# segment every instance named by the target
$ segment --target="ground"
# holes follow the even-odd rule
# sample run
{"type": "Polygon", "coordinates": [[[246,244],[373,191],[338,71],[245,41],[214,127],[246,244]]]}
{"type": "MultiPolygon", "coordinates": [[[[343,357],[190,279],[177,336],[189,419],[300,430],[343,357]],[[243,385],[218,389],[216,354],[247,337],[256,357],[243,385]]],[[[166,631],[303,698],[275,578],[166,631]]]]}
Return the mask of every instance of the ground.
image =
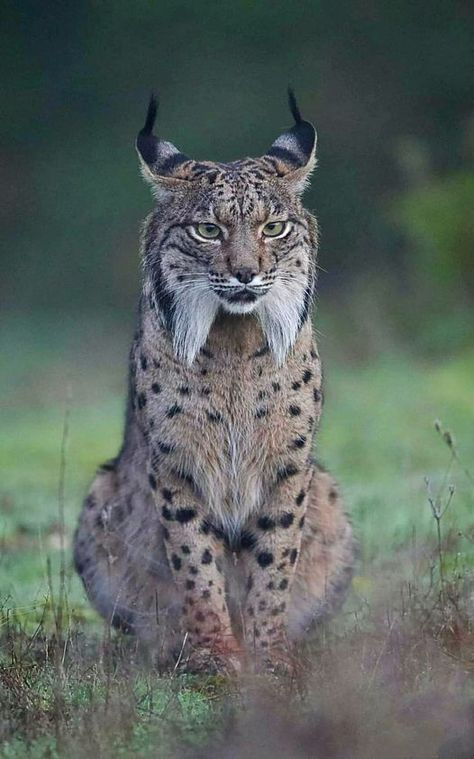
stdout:
{"type": "Polygon", "coordinates": [[[161,676],[149,670],[129,639],[107,631],[89,606],[70,562],[71,539],[81,500],[97,464],[116,454],[122,430],[127,350],[133,324],[114,315],[102,314],[93,317],[8,318],[1,336],[0,384],[2,388],[0,471],[0,757],[91,756],[204,756],[211,748],[221,756],[270,756],[372,757],[383,747],[385,757],[468,757],[471,744],[470,702],[474,702],[473,578],[474,574],[474,401],[474,352],[423,359],[389,343],[363,359],[336,345],[328,316],[320,342],[325,368],[326,401],[316,455],[340,480],[362,549],[353,591],[342,615],[317,633],[295,662],[295,676],[286,681],[246,678],[240,684],[217,677],[197,678],[176,672],[161,676]],[[61,524],[64,517],[64,584],[61,580],[61,524]],[[261,735],[262,719],[274,726],[261,735]],[[288,702],[299,715],[295,722],[288,702]]]}

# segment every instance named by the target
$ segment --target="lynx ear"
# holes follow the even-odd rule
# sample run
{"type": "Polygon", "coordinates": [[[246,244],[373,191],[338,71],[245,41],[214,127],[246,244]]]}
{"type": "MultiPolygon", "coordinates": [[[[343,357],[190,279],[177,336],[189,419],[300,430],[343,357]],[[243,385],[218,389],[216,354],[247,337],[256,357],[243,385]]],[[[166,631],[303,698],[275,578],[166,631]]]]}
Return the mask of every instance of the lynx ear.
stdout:
{"type": "Polygon", "coordinates": [[[139,157],[142,173],[146,181],[156,187],[157,184],[163,184],[169,187],[175,186],[187,180],[186,173],[182,171],[183,165],[191,160],[182,153],[171,143],[157,138],[153,132],[158,110],[158,101],[152,92],[150,99],[145,124],[137,136],[136,147],[139,157]]]}
{"type": "Polygon", "coordinates": [[[296,124],[289,130],[278,137],[266,155],[276,160],[276,172],[285,179],[296,193],[301,193],[308,184],[310,175],[316,164],[316,149],[317,135],[314,126],[310,123],[302,119],[293,91],[289,87],[288,92],[289,107],[296,124]]]}

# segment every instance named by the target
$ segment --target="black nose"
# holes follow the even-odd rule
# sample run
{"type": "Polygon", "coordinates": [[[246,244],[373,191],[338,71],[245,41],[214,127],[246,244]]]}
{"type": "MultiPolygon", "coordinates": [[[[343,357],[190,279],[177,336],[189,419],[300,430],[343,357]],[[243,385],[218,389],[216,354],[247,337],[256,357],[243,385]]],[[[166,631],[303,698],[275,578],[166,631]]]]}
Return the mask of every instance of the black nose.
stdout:
{"type": "Polygon", "coordinates": [[[234,272],[235,277],[243,284],[247,284],[257,275],[257,271],[249,267],[244,267],[239,269],[234,272]]]}

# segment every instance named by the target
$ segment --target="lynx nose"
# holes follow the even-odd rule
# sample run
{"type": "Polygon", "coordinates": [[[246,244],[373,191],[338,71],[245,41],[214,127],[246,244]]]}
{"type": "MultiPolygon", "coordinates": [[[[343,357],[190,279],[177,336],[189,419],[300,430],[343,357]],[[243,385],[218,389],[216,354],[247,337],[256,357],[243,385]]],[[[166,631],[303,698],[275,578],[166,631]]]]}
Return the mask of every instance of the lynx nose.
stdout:
{"type": "Polygon", "coordinates": [[[254,269],[250,267],[243,267],[238,269],[234,272],[234,276],[243,284],[249,284],[258,272],[254,269]]]}

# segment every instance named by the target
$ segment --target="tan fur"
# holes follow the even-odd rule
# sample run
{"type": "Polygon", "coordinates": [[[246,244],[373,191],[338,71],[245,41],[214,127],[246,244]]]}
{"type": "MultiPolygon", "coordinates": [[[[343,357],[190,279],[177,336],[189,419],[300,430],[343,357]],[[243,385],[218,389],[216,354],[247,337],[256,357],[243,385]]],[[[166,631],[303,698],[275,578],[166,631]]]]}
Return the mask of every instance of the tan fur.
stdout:
{"type": "Polygon", "coordinates": [[[286,167],[268,156],[225,165],[184,161],[167,180],[149,171],[157,186],[158,208],[148,219],[144,232],[144,282],[139,325],[132,349],[129,408],[123,448],[117,460],[99,472],[86,500],[76,537],[75,559],[91,601],[108,620],[155,644],[165,657],[180,647],[184,633],[196,650],[235,661],[245,650],[264,662],[283,654],[288,639],[300,639],[314,621],[338,606],[350,581],[353,559],[353,537],[334,482],[312,459],[312,442],[321,412],[321,364],[312,332],[309,307],[314,286],[317,233],[315,220],[303,210],[295,184],[301,185],[311,166],[286,167]],[[286,237],[267,240],[260,231],[269,219],[290,219],[286,237]],[[195,224],[204,221],[221,226],[219,243],[196,240],[195,224]],[[254,273],[255,301],[238,300],[243,289],[236,280],[243,268],[254,273]],[[227,294],[237,292],[236,307],[227,294]]]}

